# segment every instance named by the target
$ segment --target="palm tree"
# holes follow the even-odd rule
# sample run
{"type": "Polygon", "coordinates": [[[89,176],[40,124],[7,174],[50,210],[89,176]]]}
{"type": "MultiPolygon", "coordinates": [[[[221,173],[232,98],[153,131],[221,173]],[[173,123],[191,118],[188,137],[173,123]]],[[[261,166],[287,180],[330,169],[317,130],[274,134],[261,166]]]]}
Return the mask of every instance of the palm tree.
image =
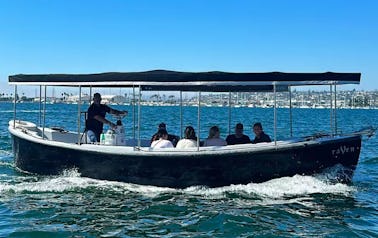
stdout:
{"type": "Polygon", "coordinates": [[[154,101],[153,102],[157,101],[159,96],[156,94],[152,94],[154,95],[150,96],[150,100],[154,101]]]}
{"type": "Polygon", "coordinates": [[[173,95],[169,95],[168,99],[169,97],[169,102],[172,104],[176,103],[175,102],[175,96],[173,95]]]}

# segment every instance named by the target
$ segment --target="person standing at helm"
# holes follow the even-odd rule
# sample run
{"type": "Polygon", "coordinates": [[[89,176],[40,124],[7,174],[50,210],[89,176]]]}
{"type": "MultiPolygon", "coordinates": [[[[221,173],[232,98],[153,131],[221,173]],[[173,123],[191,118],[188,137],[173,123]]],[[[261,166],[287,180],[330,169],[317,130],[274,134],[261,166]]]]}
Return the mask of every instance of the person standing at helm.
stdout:
{"type": "Polygon", "coordinates": [[[90,142],[100,142],[100,136],[103,130],[103,124],[107,124],[110,128],[115,129],[116,125],[105,118],[106,113],[108,113],[117,115],[126,114],[127,116],[128,111],[121,111],[114,109],[113,109],[108,106],[104,104],[101,104],[101,97],[100,93],[95,93],[93,97],[93,102],[88,109],[88,113],[86,122],[86,126],[87,134],[94,134],[96,138],[91,140],[90,142]]]}

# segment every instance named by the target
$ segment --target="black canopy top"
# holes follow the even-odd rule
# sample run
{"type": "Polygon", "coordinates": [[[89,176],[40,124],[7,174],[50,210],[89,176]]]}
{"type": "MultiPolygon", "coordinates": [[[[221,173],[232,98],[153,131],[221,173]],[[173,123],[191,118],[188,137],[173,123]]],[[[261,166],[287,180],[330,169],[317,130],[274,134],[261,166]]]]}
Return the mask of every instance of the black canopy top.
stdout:
{"type": "Polygon", "coordinates": [[[279,72],[257,73],[235,73],[214,71],[210,72],[182,72],[162,70],[154,70],[152,71],[120,73],[116,72],[93,74],[35,74],[31,75],[21,74],[9,76],[9,84],[20,85],[83,86],[106,87],[124,87],[141,86],[143,90],[170,90],[193,91],[271,91],[275,84],[278,91],[286,91],[288,86],[310,85],[351,84],[358,84],[360,81],[361,73],[335,73],[331,72],[321,73],[285,73],[279,72]]]}

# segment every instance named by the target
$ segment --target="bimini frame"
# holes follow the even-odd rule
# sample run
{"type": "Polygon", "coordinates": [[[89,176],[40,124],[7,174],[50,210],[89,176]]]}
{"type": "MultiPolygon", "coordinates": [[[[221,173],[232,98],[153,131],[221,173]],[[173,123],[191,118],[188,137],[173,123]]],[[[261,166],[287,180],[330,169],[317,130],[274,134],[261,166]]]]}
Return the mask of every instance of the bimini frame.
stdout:
{"type": "Polygon", "coordinates": [[[336,106],[337,108],[336,93],[336,85],[345,84],[358,84],[360,81],[361,73],[282,73],[278,72],[264,73],[246,73],[210,72],[202,72],[196,73],[159,70],[154,71],[123,73],[81,74],[82,75],[72,74],[20,75],[9,76],[9,84],[14,85],[15,96],[14,101],[14,121],[13,125],[15,128],[16,114],[16,105],[17,85],[36,85],[40,87],[40,96],[43,85],[44,89],[43,132],[45,127],[46,96],[47,86],[75,86],[79,88],[78,116],[78,144],[81,143],[80,135],[81,129],[81,91],[82,87],[103,87],[133,87],[133,136],[135,139],[135,88],[138,87],[138,147],[141,146],[141,136],[140,132],[141,124],[141,94],[142,90],[155,91],[180,91],[180,130],[182,133],[182,91],[198,92],[198,125],[197,123],[198,139],[197,143],[199,151],[201,104],[201,92],[229,92],[229,133],[231,129],[231,92],[274,92],[274,141],[277,142],[277,101],[276,96],[277,92],[289,91],[290,103],[290,133],[292,136],[292,125],[291,86],[319,85],[329,85],[331,93],[330,112],[331,135],[335,135],[337,131],[336,106]],[[334,86],[334,107],[332,99],[332,86],[334,86]]]}

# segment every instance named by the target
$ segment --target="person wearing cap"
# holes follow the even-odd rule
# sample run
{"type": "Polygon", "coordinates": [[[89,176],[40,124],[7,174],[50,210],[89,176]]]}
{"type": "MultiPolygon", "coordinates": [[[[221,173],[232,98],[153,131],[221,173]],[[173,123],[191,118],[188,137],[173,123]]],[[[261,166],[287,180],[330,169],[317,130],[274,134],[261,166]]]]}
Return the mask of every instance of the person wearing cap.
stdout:
{"type": "MultiPolygon", "coordinates": [[[[168,137],[167,139],[172,142],[173,146],[176,146],[179,140],[179,137],[175,135],[169,134],[168,133],[168,137]]],[[[158,131],[161,129],[168,130],[166,129],[166,125],[163,121],[162,123],[160,123],[158,127],[158,131]]],[[[156,133],[151,137],[150,143],[152,144],[153,141],[155,141],[158,135],[158,132],[156,133]]]]}
{"type": "Polygon", "coordinates": [[[243,144],[250,143],[252,143],[251,142],[250,138],[246,135],[243,134],[243,124],[241,123],[237,123],[235,127],[235,134],[229,135],[228,135],[226,139],[227,145],[243,144]]]}
{"type": "Polygon", "coordinates": [[[95,135],[95,138],[91,137],[90,138],[90,142],[100,142],[100,136],[103,131],[103,124],[107,124],[108,125],[112,128],[116,128],[116,125],[105,118],[106,113],[108,113],[118,115],[124,114],[127,115],[128,111],[121,111],[114,109],[113,109],[108,106],[104,104],[101,104],[101,97],[100,93],[95,93],[93,97],[93,102],[88,109],[86,123],[86,130],[88,135],[95,135]]]}
{"type": "Polygon", "coordinates": [[[258,122],[253,125],[253,132],[255,133],[255,137],[253,141],[251,142],[254,144],[264,142],[271,142],[271,138],[266,134],[265,134],[263,130],[262,125],[260,122],[258,122]]]}

